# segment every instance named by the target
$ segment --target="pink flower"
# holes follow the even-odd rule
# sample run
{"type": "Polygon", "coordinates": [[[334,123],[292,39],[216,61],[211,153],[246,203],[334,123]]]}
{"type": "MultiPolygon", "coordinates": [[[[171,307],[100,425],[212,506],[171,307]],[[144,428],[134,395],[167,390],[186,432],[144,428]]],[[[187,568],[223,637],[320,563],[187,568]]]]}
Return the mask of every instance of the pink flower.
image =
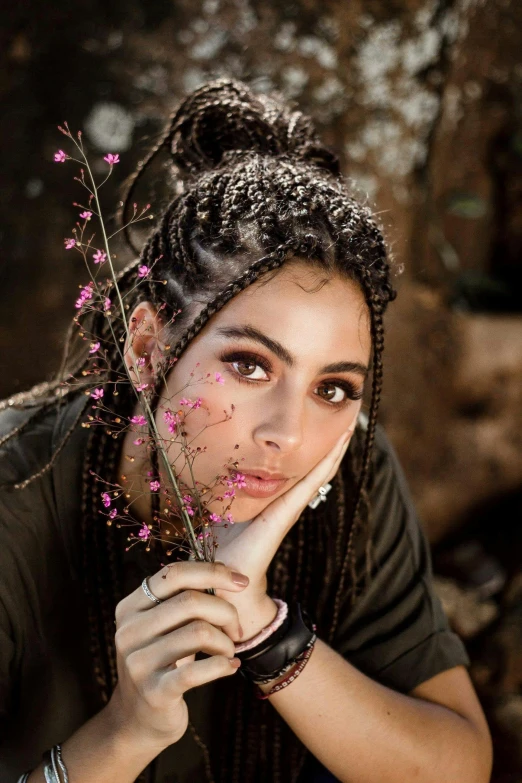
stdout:
{"type": "Polygon", "coordinates": [[[103,388],[97,388],[90,395],[93,399],[98,400],[102,399],[104,395],[104,391],[103,388]]]}
{"type": "Polygon", "coordinates": [[[141,265],[138,269],[138,276],[139,278],[143,278],[147,276],[148,275],[150,271],[149,267],[145,265],[141,265]]]}
{"type": "Polygon", "coordinates": [[[92,288],[93,284],[89,283],[88,285],[84,287],[80,293],[80,295],[75,304],[75,308],[79,309],[88,301],[92,299],[92,288]]]}
{"type": "Polygon", "coordinates": [[[179,423],[179,419],[176,414],[174,414],[171,410],[167,410],[164,414],[164,420],[168,425],[168,429],[171,434],[176,433],[177,424],[179,423]]]}
{"type": "Polygon", "coordinates": [[[143,444],[144,443],[144,439],[142,438],[137,438],[137,439],[133,441],[133,443],[134,445],[139,446],[143,444]]]}
{"type": "Polygon", "coordinates": [[[97,343],[91,343],[91,348],[90,346],[89,354],[93,354],[97,352],[99,350],[100,346],[100,342],[95,342],[97,343]]]}
{"type": "Polygon", "coordinates": [[[145,365],[146,361],[145,357],[139,357],[136,362],[136,364],[138,367],[142,367],[145,365]]]}
{"type": "Polygon", "coordinates": [[[114,154],[108,153],[103,159],[111,165],[112,165],[120,162],[119,158],[119,154],[114,154]]]}
{"type": "Polygon", "coordinates": [[[132,424],[139,425],[141,426],[147,424],[145,416],[141,415],[136,415],[138,416],[133,416],[130,420],[132,424]]]}
{"type": "Polygon", "coordinates": [[[216,523],[221,521],[221,517],[218,515],[214,513],[209,514],[209,518],[211,521],[216,523]]]}
{"type": "Polygon", "coordinates": [[[65,162],[66,158],[66,156],[63,150],[59,150],[54,156],[54,161],[57,162],[65,162]]]}
{"type": "Polygon", "coordinates": [[[202,399],[203,398],[199,397],[194,401],[193,401],[188,398],[181,398],[179,402],[180,405],[185,405],[189,407],[189,408],[196,409],[200,407],[202,403],[202,399]]]}
{"type": "Polygon", "coordinates": [[[143,383],[138,385],[137,384],[136,390],[139,392],[143,391],[144,389],[148,388],[149,384],[147,383],[143,383]]]}
{"type": "Polygon", "coordinates": [[[65,240],[64,238],[65,248],[67,250],[72,249],[76,244],[76,240],[73,238],[66,238],[65,240]]]}
{"type": "Polygon", "coordinates": [[[90,211],[85,211],[79,214],[80,218],[88,220],[92,217],[92,212],[90,211]]]}
{"type": "Polygon", "coordinates": [[[215,372],[215,379],[217,383],[221,384],[221,385],[225,383],[225,379],[223,377],[219,372],[215,372]]]}
{"type": "Polygon", "coordinates": [[[238,472],[236,472],[232,477],[232,479],[233,483],[237,485],[238,488],[242,488],[242,487],[246,486],[245,477],[244,475],[238,472]]]}
{"type": "Polygon", "coordinates": [[[102,265],[101,264],[105,263],[107,257],[105,252],[98,250],[93,256],[94,263],[102,265]]]}
{"type": "Polygon", "coordinates": [[[234,522],[233,517],[231,513],[227,513],[226,517],[225,517],[228,523],[229,522],[230,524],[234,524],[234,522]]]}
{"type": "Polygon", "coordinates": [[[159,491],[160,487],[160,482],[156,480],[153,481],[149,484],[151,491],[155,492],[159,491]]]}
{"type": "Polygon", "coordinates": [[[231,498],[235,497],[235,491],[232,487],[232,489],[226,490],[223,494],[223,498],[231,498]]]}
{"type": "Polygon", "coordinates": [[[193,516],[194,515],[194,511],[190,506],[186,506],[186,511],[189,516],[193,516]]]}
{"type": "Polygon", "coordinates": [[[182,497],[183,502],[187,504],[193,503],[192,502],[192,498],[190,495],[186,495],[182,497]]]}
{"type": "Polygon", "coordinates": [[[109,516],[110,519],[114,519],[117,515],[117,513],[118,513],[116,508],[115,508],[110,511],[108,516],[109,516]]]}
{"type": "Polygon", "coordinates": [[[105,492],[101,494],[103,505],[108,508],[111,504],[111,499],[109,494],[105,492]]]}
{"type": "Polygon", "coordinates": [[[150,535],[150,531],[147,525],[144,524],[142,528],[140,530],[138,536],[143,539],[147,539],[150,535]]]}
{"type": "Polygon", "coordinates": [[[104,311],[108,311],[109,310],[111,306],[111,302],[110,298],[106,297],[104,303],[104,311]]]}

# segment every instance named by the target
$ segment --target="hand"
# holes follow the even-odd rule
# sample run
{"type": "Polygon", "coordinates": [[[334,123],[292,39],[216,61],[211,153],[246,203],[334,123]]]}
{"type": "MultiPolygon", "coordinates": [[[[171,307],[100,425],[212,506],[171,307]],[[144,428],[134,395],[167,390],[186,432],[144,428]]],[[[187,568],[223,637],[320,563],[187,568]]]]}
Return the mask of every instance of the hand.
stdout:
{"type": "Polygon", "coordinates": [[[241,636],[238,616],[235,608],[223,598],[204,592],[209,588],[217,586],[223,595],[233,595],[241,592],[245,587],[233,580],[238,576],[223,564],[194,561],[182,561],[167,566],[148,579],[150,591],[163,602],[155,605],[145,594],[141,586],[117,604],[116,611],[116,641],[118,682],[107,708],[114,726],[143,745],[159,751],[182,738],[188,724],[188,710],[183,695],[189,689],[236,672],[238,667],[230,663],[235,653],[233,639],[241,636]],[[200,651],[212,657],[195,662],[195,654],[200,651]]]}
{"type": "Polygon", "coordinates": [[[247,641],[255,636],[274,619],[277,613],[277,604],[266,594],[267,584],[267,570],[281,543],[298,519],[307,505],[317,494],[319,487],[329,482],[335,475],[347,449],[355,428],[357,416],[349,429],[343,433],[329,453],[302,479],[265,508],[250,524],[229,543],[220,544],[217,554],[218,561],[247,575],[250,580],[248,587],[239,594],[224,593],[220,589],[215,589],[215,595],[222,597],[236,607],[240,621],[245,633],[243,638],[234,637],[235,642],[247,641]]]}

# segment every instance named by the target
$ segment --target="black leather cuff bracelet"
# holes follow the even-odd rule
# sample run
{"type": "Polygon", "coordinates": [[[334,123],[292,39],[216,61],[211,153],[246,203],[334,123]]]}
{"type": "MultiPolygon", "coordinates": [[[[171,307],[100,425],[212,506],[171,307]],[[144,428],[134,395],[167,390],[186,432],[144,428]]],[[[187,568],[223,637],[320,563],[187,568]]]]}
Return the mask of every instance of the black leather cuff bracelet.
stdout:
{"type": "Polygon", "coordinates": [[[289,609],[288,615],[281,627],[257,647],[235,654],[243,662],[239,670],[244,677],[248,680],[270,676],[277,676],[284,667],[304,651],[314,635],[312,624],[308,615],[297,601],[289,609]]]}

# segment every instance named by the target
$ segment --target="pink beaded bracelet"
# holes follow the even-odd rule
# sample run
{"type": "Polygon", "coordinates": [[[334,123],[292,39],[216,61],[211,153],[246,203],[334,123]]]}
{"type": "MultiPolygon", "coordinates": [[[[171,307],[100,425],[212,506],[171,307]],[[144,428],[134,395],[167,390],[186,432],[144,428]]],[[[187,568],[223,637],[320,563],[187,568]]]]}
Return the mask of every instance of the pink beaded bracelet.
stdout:
{"type": "Polygon", "coordinates": [[[242,643],[235,644],[235,652],[242,652],[254,648],[269,637],[276,630],[282,625],[288,614],[288,605],[284,600],[276,598],[271,599],[277,604],[279,608],[276,616],[273,621],[256,636],[254,638],[242,643]]]}

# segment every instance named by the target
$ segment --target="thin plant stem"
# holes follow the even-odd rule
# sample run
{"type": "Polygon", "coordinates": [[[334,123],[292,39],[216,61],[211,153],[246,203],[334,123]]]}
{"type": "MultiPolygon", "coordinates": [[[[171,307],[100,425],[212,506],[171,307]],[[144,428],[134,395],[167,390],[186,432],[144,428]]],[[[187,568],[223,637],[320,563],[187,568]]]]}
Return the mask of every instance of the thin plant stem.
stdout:
{"type": "MultiPolygon", "coordinates": [[[[136,392],[137,396],[145,410],[149,427],[152,432],[156,447],[159,451],[177,499],[185,528],[189,535],[189,540],[194,554],[197,559],[205,559],[200,553],[194,530],[189,515],[184,507],[183,500],[167,454],[163,446],[153,413],[146,397],[143,393],[136,392]]],[[[122,316],[126,336],[129,343],[132,341],[125,315],[124,305],[111,257],[108,238],[102,214],[97,185],[82,145],[77,143],[71,133],[70,137],[80,153],[92,184],[92,192],[86,184],[82,183],[93,196],[96,203],[97,215],[102,233],[105,250],[113,284],[115,288],[122,316]]],[[[135,387],[125,362],[123,362],[130,383],[135,387]]],[[[108,321],[115,341],[117,339],[112,328],[112,322],[108,321]]]]}

